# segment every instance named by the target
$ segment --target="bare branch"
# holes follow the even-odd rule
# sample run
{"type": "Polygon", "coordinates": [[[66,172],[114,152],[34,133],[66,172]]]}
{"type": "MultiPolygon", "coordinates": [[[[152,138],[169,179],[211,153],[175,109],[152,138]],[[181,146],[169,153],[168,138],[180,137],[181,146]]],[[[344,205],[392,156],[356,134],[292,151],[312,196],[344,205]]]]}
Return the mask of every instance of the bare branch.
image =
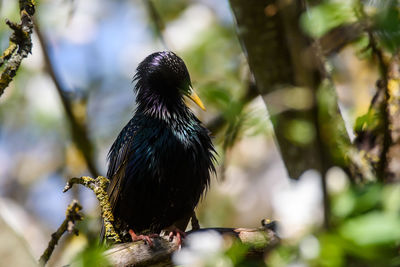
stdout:
{"type": "Polygon", "coordinates": [[[361,37],[365,32],[368,26],[366,22],[358,22],[346,25],[342,25],[335,28],[330,31],[316,41],[321,48],[322,52],[325,56],[329,56],[340,51],[343,47],[350,43],[355,41],[361,37]]]}
{"type": "Polygon", "coordinates": [[[26,58],[31,51],[32,45],[31,36],[33,28],[32,16],[34,15],[35,11],[35,7],[34,0],[20,0],[19,3],[20,9],[20,13],[21,21],[17,24],[6,20],[6,24],[13,30],[13,32],[9,39],[9,46],[2,54],[0,58],[0,68],[4,63],[4,68],[0,76],[0,97],[4,92],[16,74],[23,59],[26,58]]]}
{"type": "Polygon", "coordinates": [[[77,228],[75,230],[75,225],[76,221],[80,221],[84,218],[80,212],[82,209],[81,205],[79,204],[77,200],[73,200],[66,210],[66,218],[56,232],[51,235],[51,239],[49,242],[48,246],[42,255],[39,260],[39,265],[44,266],[50,258],[53,252],[55,247],[62,236],[67,230],[70,233],[78,234],[77,228]]]}
{"type": "MultiPolygon", "coordinates": [[[[368,35],[369,41],[369,47],[371,50],[377,61],[380,74],[380,79],[377,83],[377,87],[378,91],[371,104],[371,107],[378,105],[379,113],[382,123],[380,133],[382,137],[382,141],[380,145],[380,153],[378,157],[379,159],[376,165],[376,174],[378,179],[382,181],[386,181],[388,160],[387,154],[392,143],[392,138],[390,126],[390,120],[389,115],[388,104],[390,97],[389,88],[388,86],[390,77],[389,76],[389,67],[384,57],[384,53],[378,45],[377,41],[373,32],[371,28],[367,28],[366,31],[368,35]],[[381,96],[380,101],[375,101],[381,96]]],[[[363,4],[359,1],[358,4],[358,12],[361,19],[367,19],[363,4]]]]}
{"type": "Polygon", "coordinates": [[[161,16],[158,12],[152,0],[145,0],[143,1],[146,7],[148,14],[154,25],[154,30],[156,35],[160,40],[163,45],[166,49],[171,49],[171,47],[164,36],[163,32],[165,28],[165,24],[161,16]]]}
{"type": "Polygon", "coordinates": [[[47,42],[45,36],[43,35],[37,22],[35,22],[35,30],[37,34],[44,57],[45,62],[47,70],[55,85],[65,111],[68,120],[71,128],[71,136],[74,142],[77,146],[81,152],[84,158],[89,171],[94,176],[98,176],[99,172],[96,166],[95,161],[93,156],[94,146],[90,139],[88,135],[88,131],[85,123],[80,121],[73,112],[73,108],[70,100],[65,93],[67,91],[62,84],[61,79],[57,76],[54,65],[50,57],[48,50],[47,42]]]}

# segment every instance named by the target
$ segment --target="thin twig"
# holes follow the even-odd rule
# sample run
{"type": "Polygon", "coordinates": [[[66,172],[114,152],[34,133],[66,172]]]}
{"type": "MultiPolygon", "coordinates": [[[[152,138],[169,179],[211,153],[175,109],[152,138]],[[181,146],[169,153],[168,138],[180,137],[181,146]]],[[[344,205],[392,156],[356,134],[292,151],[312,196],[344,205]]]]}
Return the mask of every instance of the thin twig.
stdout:
{"type": "Polygon", "coordinates": [[[63,191],[63,192],[67,192],[70,188],[71,189],[74,184],[80,184],[92,190],[95,194],[99,202],[101,210],[101,214],[104,221],[105,236],[109,239],[113,239],[116,242],[122,242],[119,236],[116,232],[113,225],[114,221],[114,216],[113,216],[111,207],[109,202],[109,198],[106,190],[109,183],[109,180],[105,177],[99,175],[96,179],[86,176],[82,177],[76,177],[69,179],[63,191]]]}
{"type": "Polygon", "coordinates": [[[386,179],[386,168],[388,163],[387,154],[392,143],[390,124],[389,120],[388,103],[390,97],[388,87],[388,78],[387,73],[382,77],[382,80],[378,84],[378,90],[384,90],[384,100],[382,101],[382,105],[381,109],[382,113],[383,129],[383,138],[382,149],[380,155],[380,159],[379,163],[377,167],[377,176],[383,183],[386,179]]]}
{"type": "Polygon", "coordinates": [[[324,56],[330,56],[334,54],[339,52],[342,48],[360,38],[369,26],[366,21],[357,22],[350,24],[343,25],[336,27],[314,42],[321,47],[321,51],[324,56]]]}
{"type": "Polygon", "coordinates": [[[160,40],[163,45],[166,49],[170,50],[172,49],[170,43],[169,45],[163,33],[165,28],[165,24],[161,16],[158,12],[152,0],[143,0],[147,10],[148,14],[152,21],[154,25],[155,34],[160,40]]]}
{"type": "Polygon", "coordinates": [[[71,132],[72,138],[74,142],[77,146],[81,152],[84,158],[87,165],[88,169],[93,176],[98,176],[99,172],[96,166],[95,161],[93,156],[94,146],[89,137],[86,125],[84,122],[80,122],[76,116],[73,111],[72,105],[70,100],[65,93],[67,91],[64,87],[59,76],[56,73],[54,65],[49,54],[48,49],[47,42],[38,25],[37,21],[35,21],[35,30],[37,34],[43,54],[47,70],[54,83],[61,100],[63,106],[71,128],[71,132]]]}
{"type": "Polygon", "coordinates": [[[0,58],[0,67],[5,66],[3,70],[0,75],[0,96],[2,95],[9,84],[15,76],[18,69],[23,59],[27,57],[31,53],[32,45],[31,36],[33,28],[32,16],[34,15],[35,11],[35,5],[34,0],[20,0],[19,2],[21,22],[17,24],[6,20],[6,24],[13,30],[13,32],[9,39],[9,46],[2,54],[0,58]]]}
{"type": "Polygon", "coordinates": [[[66,210],[66,218],[57,230],[57,231],[52,234],[48,246],[40,258],[39,261],[40,266],[44,266],[50,258],[58,242],[64,233],[67,231],[70,233],[78,234],[78,230],[74,228],[76,221],[80,221],[84,218],[80,212],[82,209],[81,205],[79,204],[77,200],[73,200],[66,210]]]}
{"type": "MultiPolygon", "coordinates": [[[[378,90],[383,91],[383,96],[384,98],[381,104],[381,116],[383,124],[383,141],[378,164],[376,171],[378,179],[385,182],[386,168],[388,163],[387,154],[392,143],[392,140],[390,126],[388,106],[388,102],[390,97],[388,86],[388,66],[384,59],[384,56],[382,51],[378,46],[377,42],[371,28],[366,28],[369,40],[369,48],[371,48],[373,54],[376,58],[378,63],[378,68],[380,73],[381,79],[377,84],[378,90]]],[[[367,20],[367,15],[363,7],[363,3],[359,0],[357,12],[360,17],[367,20]]]]}

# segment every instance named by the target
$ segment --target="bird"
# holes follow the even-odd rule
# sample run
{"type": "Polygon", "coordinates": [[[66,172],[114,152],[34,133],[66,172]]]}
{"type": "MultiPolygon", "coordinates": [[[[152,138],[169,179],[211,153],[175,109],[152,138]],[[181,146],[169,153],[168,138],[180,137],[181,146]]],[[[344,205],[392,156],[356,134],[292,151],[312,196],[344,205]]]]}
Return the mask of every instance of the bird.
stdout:
{"type": "Polygon", "coordinates": [[[210,178],[215,172],[216,151],[212,142],[210,132],[194,114],[187,105],[185,98],[193,100],[201,109],[205,110],[203,103],[193,89],[189,73],[184,61],[172,51],[163,51],[153,53],[146,57],[138,66],[134,76],[136,100],[136,109],[132,118],[122,130],[112,145],[108,155],[109,164],[107,174],[110,181],[107,191],[112,211],[122,230],[128,231],[132,241],[143,240],[151,245],[151,237],[159,234],[163,230],[170,231],[170,237],[175,235],[181,244],[184,232],[197,204],[210,186],[210,178]]]}

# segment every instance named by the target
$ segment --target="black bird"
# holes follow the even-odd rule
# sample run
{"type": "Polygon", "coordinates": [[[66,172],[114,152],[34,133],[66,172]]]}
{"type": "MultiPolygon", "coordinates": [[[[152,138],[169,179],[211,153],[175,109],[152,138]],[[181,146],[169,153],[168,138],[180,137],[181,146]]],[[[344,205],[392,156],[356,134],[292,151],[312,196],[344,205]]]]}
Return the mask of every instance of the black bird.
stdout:
{"type": "Polygon", "coordinates": [[[172,52],[166,51],[151,54],[140,63],[134,76],[137,107],[134,116],[123,129],[111,147],[109,154],[109,166],[107,175],[110,180],[108,191],[114,216],[118,219],[123,229],[128,230],[133,240],[141,239],[146,240],[151,244],[148,234],[157,234],[164,229],[171,230],[181,242],[180,235],[185,229],[194,209],[209,185],[211,172],[215,172],[214,165],[214,159],[215,151],[208,131],[186,105],[183,96],[189,97],[204,110],[203,104],[192,88],[189,73],[182,59],[172,52]]]}

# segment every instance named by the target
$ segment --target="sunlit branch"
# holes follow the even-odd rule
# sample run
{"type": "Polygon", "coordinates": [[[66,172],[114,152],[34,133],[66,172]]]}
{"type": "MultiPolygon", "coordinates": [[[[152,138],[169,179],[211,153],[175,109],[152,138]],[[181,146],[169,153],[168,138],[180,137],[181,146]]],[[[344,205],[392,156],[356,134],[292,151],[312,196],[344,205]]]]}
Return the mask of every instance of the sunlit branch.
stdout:
{"type": "Polygon", "coordinates": [[[101,215],[104,221],[105,235],[108,239],[113,239],[116,243],[121,241],[118,234],[115,232],[113,224],[114,222],[114,218],[111,207],[109,202],[109,198],[106,190],[109,183],[108,179],[102,176],[99,176],[95,179],[87,176],[81,177],[75,177],[70,179],[62,192],[67,192],[75,184],[80,184],[92,190],[95,194],[99,202],[101,210],[101,215]]]}
{"type": "MultiPolygon", "coordinates": [[[[104,253],[114,267],[131,266],[153,266],[153,264],[159,266],[171,266],[171,257],[172,253],[178,250],[180,246],[178,244],[176,237],[170,243],[168,235],[152,238],[153,248],[141,241],[128,243],[117,244],[104,253]]],[[[275,223],[271,223],[258,228],[205,228],[198,230],[187,232],[187,235],[207,231],[215,231],[222,235],[231,237],[238,240],[250,248],[247,254],[252,257],[263,257],[266,251],[268,251],[275,247],[279,242],[279,238],[274,230],[269,227],[275,223]]]]}

